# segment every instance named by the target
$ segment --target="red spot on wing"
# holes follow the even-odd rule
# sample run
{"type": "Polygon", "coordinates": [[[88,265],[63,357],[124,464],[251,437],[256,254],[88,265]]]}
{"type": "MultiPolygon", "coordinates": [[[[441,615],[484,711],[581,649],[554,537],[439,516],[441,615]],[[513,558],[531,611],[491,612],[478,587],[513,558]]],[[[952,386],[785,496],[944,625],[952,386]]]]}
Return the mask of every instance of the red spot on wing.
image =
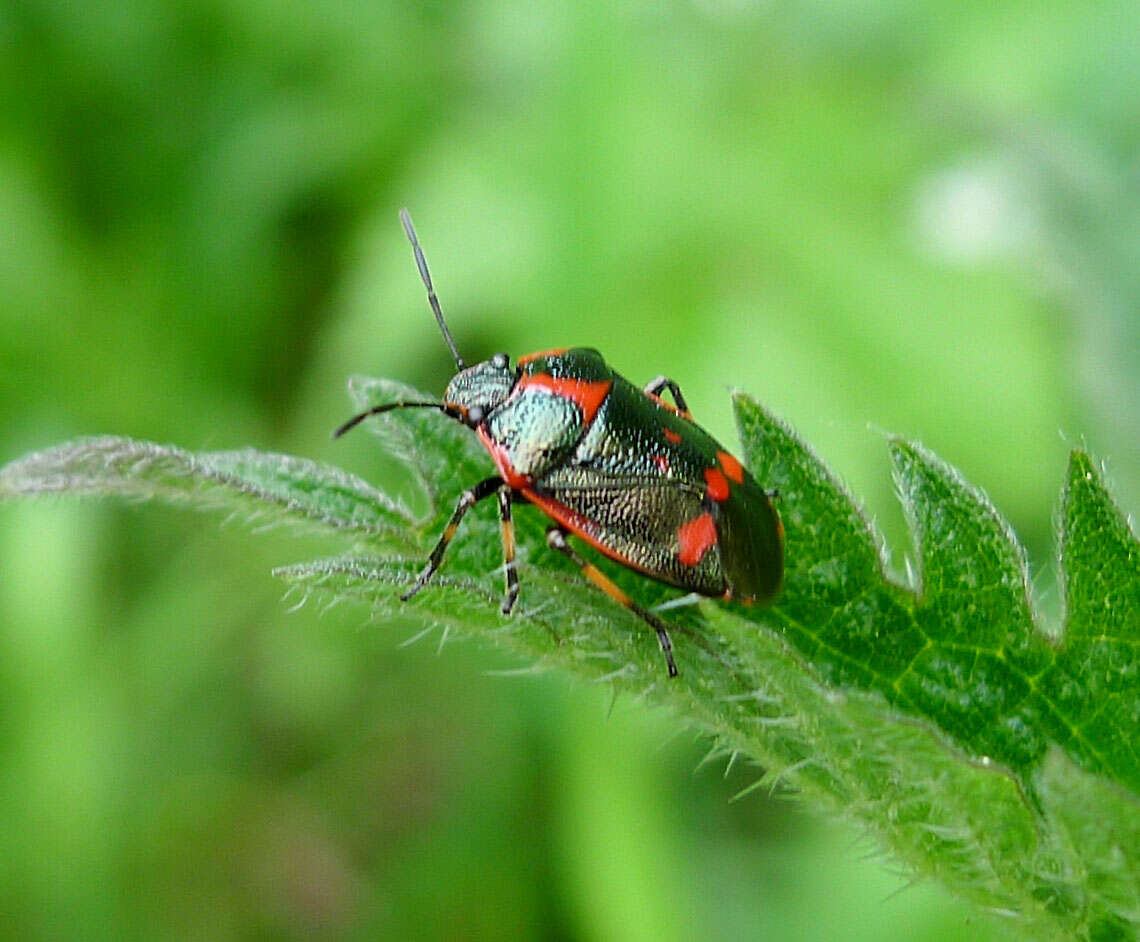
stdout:
{"type": "Polygon", "coordinates": [[[706,512],[678,527],[677,534],[680,546],[677,559],[683,566],[696,566],[707,552],[718,540],[714,521],[710,513],[706,512]]]}
{"type": "Polygon", "coordinates": [[[662,430],[665,437],[669,442],[675,444],[680,444],[682,437],[682,435],[671,429],[666,428],[662,430]]]}
{"type": "Polygon", "coordinates": [[[668,472],[670,465],[668,457],[663,454],[655,454],[651,456],[654,463],[658,469],[662,474],[666,474],[668,472]]]}
{"type": "Polygon", "coordinates": [[[517,360],[517,364],[520,366],[538,359],[548,357],[558,356],[565,353],[568,348],[556,348],[548,350],[541,351],[522,356],[517,360]]]}
{"type": "Polygon", "coordinates": [[[739,484],[743,484],[743,467],[735,457],[728,453],[723,451],[717,451],[717,458],[725,474],[732,480],[739,484]]]}
{"type": "Polygon", "coordinates": [[[531,478],[516,471],[511,464],[505,450],[501,444],[492,439],[481,425],[476,431],[478,436],[491,455],[498,471],[506,484],[513,489],[520,490],[526,488],[531,482],[531,478]]]}
{"type": "Polygon", "coordinates": [[[562,377],[555,377],[542,372],[521,377],[514,389],[520,391],[530,388],[539,388],[548,390],[554,394],[575,402],[582,411],[584,423],[588,425],[593,419],[611,389],[612,384],[609,380],[595,381],[588,381],[562,377]]]}
{"type": "Polygon", "coordinates": [[[707,485],[707,492],[710,498],[718,502],[722,502],[728,499],[730,492],[730,486],[727,479],[720,469],[715,467],[705,468],[704,475],[707,485]]]}

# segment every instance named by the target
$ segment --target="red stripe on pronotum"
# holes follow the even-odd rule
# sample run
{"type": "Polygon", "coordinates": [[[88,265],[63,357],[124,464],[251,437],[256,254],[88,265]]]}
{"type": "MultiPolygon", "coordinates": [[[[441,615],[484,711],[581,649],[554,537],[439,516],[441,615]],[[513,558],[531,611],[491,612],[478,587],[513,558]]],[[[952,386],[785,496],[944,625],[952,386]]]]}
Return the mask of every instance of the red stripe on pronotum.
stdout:
{"type": "Polygon", "coordinates": [[[575,402],[582,410],[584,424],[590,424],[611,389],[612,384],[609,380],[589,381],[554,376],[542,373],[522,377],[516,385],[516,389],[539,388],[546,389],[554,394],[575,402]]]}

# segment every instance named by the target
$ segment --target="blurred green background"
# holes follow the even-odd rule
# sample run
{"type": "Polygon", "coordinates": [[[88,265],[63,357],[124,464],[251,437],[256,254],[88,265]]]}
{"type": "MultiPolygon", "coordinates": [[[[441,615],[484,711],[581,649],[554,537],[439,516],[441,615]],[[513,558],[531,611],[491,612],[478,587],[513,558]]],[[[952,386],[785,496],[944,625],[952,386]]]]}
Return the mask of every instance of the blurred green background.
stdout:
{"type": "MultiPolygon", "coordinates": [[[[1068,447],[1085,442],[1106,459],[1125,507],[1140,508],[1140,180],[1140,6],[1116,4],[705,0],[566,4],[122,0],[109,4],[8,0],[0,19],[0,461],[83,433],[120,433],[200,449],[252,446],[332,461],[377,481],[376,443],[365,433],[332,443],[328,432],[350,413],[345,377],[369,372],[441,391],[452,366],[431,319],[395,211],[411,207],[458,342],[468,359],[580,343],[595,345],[631,380],[675,376],[699,419],[720,438],[734,442],[728,389],[745,388],[791,422],[848,482],[884,532],[898,566],[909,548],[890,480],[883,429],[919,438],[989,492],[1030,548],[1042,609],[1057,614],[1051,526],[1068,447]]],[[[912,888],[866,837],[760,792],[730,804],[758,770],[700,760],[709,746],[668,717],[557,676],[495,676],[517,665],[504,655],[433,635],[402,648],[414,625],[369,623],[365,609],[287,612],[269,567],[335,551],[334,542],[263,533],[191,511],[62,500],[0,507],[0,931],[12,938],[991,939],[1003,931],[925,882],[912,888]]]]}

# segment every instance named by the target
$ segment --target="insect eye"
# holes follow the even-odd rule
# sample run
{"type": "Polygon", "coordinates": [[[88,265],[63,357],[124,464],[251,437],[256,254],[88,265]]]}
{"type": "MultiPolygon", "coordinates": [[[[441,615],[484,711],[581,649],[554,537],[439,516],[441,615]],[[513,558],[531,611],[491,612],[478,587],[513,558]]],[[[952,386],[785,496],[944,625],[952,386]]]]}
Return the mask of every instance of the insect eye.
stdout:
{"type": "Polygon", "coordinates": [[[467,412],[467,423],[473,426],[481,424],[484,418],[484,411],[482,407],[478,405],[472,405],[467,412]]]}
{"type": "Polygon", "coordinates": [[[509,364],[509,358],[507,354],[503,353],[497,353],[491,357],[491,365],[498,369],[505,369],[509,364]]]}

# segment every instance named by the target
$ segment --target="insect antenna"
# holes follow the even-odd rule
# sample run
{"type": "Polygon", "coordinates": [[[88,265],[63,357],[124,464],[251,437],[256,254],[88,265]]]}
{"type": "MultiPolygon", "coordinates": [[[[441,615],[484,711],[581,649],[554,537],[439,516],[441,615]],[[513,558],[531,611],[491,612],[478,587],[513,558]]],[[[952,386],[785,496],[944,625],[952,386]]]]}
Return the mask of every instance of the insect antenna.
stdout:
{"type": "Polygon", "coordinates": [[[461,371],[465,369],[465,364],[458,351],[444,319],[440,305],[434,289],[424,254],[421,248],[410,216],[406,208],[402,208],[399,212],[400,218],[407,236],[412,246],[417,265],[428,294],[428,300],[444,338],[455,361],[457,369],[461,371]]]}
{"type": "Polygon", "coordinates": [[[401,408],[434,408],[453,418],[460,418],[459,414],[442,403],[428,402],[415,402],[400,401],[372,407],[355,415],[335,430],[332,437],[337,439],[366,419],[374,415],[401,408]]]}

